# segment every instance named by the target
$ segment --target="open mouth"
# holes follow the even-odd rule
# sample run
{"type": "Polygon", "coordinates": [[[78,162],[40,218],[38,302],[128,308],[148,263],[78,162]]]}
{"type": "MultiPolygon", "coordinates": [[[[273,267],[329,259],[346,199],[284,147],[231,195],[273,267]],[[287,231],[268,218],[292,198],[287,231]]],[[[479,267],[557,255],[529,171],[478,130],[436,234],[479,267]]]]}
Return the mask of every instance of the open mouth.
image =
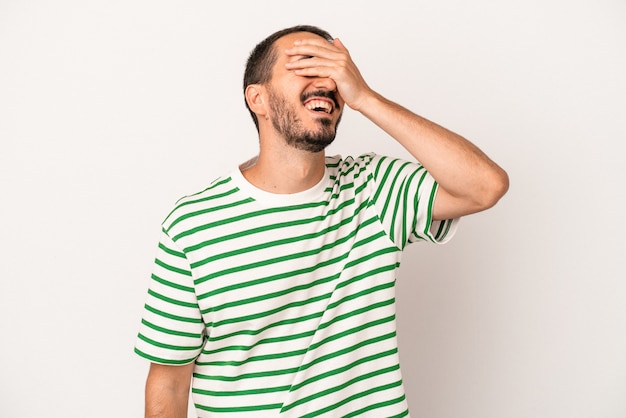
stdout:
{"type": "Polygon", "coordinates": [[[316,98],[314,98],[305,102],[304,105],[307,109],[315,112],[327,114],[331,114],[334,108],[333,104],[329,101],[316,98]]]}

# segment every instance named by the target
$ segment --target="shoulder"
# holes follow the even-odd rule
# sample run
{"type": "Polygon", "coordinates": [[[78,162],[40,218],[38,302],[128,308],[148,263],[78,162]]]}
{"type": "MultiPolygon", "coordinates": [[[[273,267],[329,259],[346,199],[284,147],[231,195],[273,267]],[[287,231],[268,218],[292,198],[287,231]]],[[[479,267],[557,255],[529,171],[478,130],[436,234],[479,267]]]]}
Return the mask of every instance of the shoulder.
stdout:
{"type": "Polygon", "coordinates": [[[344,174],[348,172],[357,171],[357,172],[367,168],[381,157],[372,152],[370,153],[366,153],[356,156],[342,156],[338,155],[326,157],[326,165],[329,170],[344,174]]]}
{"type": "Polygon", "coordinates": [[[326,156],[326,162],[327,168],[338,175],[345,175],[352,172],[356,178],[364,173],[375,178],[382,174],[386,173],[390,170],[401,170],[405,169],[414,170],[419,170],[423,167],[417,162],[412,162],[404,160],[400,158],[382,155],[372,152],[359,155],[355,157],[351,156],[347,156],[343,157],[338,155],[334,156],[326,156]]]}
{"type": "Polygon", "coordinates": [[[195,193],[183,196],[176,201],[174,206],[165,218],[162,224],[164,229],[168,229],[182,218],[189,216],[191,214],[201,211],[206,211],[221,205],[225,204],[229,197],[236,193],[238,189],[231,175],[226,175],[215,179],[204,189],[195,193]]]}

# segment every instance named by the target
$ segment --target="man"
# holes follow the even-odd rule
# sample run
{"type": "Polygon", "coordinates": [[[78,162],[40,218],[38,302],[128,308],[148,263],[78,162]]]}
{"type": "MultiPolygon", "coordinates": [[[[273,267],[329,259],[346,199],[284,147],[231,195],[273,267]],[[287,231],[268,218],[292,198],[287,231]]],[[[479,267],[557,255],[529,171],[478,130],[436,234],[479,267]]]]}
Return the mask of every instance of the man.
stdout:
{"type": "Polygon", "coordinates": [[[259,44],[250,55],[244,78],[245,99],[259,133],[260,151],[257,157],[217,180],[202,192],[181,199],[165,221],[135,352],[152,361],[146,385],[146,417],[185,417],[192,375],[192,392],[198,416],[408,416],[399,365],[395,329],[394,287],[396,271],[404,245],[414,241],[445,242],[453,233],[457,218],[492,207],[509,187],[506,173],[468,141],[382,97],[366,84],[342,42],[317,27],[298,26],[275,33],[259,44]],[[323,149],[332,142],[345,105],[366,116],[406,148],[420,164],[369,154],[354,158],[326,157],[323,149]]]}

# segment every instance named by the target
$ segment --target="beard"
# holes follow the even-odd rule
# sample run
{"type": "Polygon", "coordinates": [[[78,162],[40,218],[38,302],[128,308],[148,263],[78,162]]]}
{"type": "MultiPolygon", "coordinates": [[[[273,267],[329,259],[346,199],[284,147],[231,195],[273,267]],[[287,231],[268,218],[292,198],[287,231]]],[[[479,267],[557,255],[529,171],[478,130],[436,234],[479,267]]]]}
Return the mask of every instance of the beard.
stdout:
{"type": "MultiPolygon", "coordinates": [[[[285,98],[270,90],[269,93],[269,106],[272,112],[271,122],[276,130],[284,137],[287,144],[296,149],[316,153],[323,150],[334,141],[336,134],[336,130],[341,118],[341,116],[333,127],[333,121],[329,118],[319,118],[316,122],[319,128],[315,130],[307,130],[302,122],[293,106],[290,106],[285,98]]],[[[328,96],[322,92],[322,94],[317,94],[328,96]]]]}

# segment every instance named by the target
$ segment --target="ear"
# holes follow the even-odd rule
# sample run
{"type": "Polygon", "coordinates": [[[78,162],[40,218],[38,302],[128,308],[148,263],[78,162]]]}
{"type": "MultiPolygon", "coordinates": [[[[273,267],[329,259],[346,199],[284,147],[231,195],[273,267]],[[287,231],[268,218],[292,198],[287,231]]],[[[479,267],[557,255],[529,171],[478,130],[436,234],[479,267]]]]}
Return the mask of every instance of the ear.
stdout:
{"type": "Polygon", "coordinates": [[[266,92],[262,85],[256,84],[251,84],[246,87],[245,94],[245,98],[250,109],[256,114],[258,119],[266,118],[268,113],[267,105],[266,100],[266,92]]]}

